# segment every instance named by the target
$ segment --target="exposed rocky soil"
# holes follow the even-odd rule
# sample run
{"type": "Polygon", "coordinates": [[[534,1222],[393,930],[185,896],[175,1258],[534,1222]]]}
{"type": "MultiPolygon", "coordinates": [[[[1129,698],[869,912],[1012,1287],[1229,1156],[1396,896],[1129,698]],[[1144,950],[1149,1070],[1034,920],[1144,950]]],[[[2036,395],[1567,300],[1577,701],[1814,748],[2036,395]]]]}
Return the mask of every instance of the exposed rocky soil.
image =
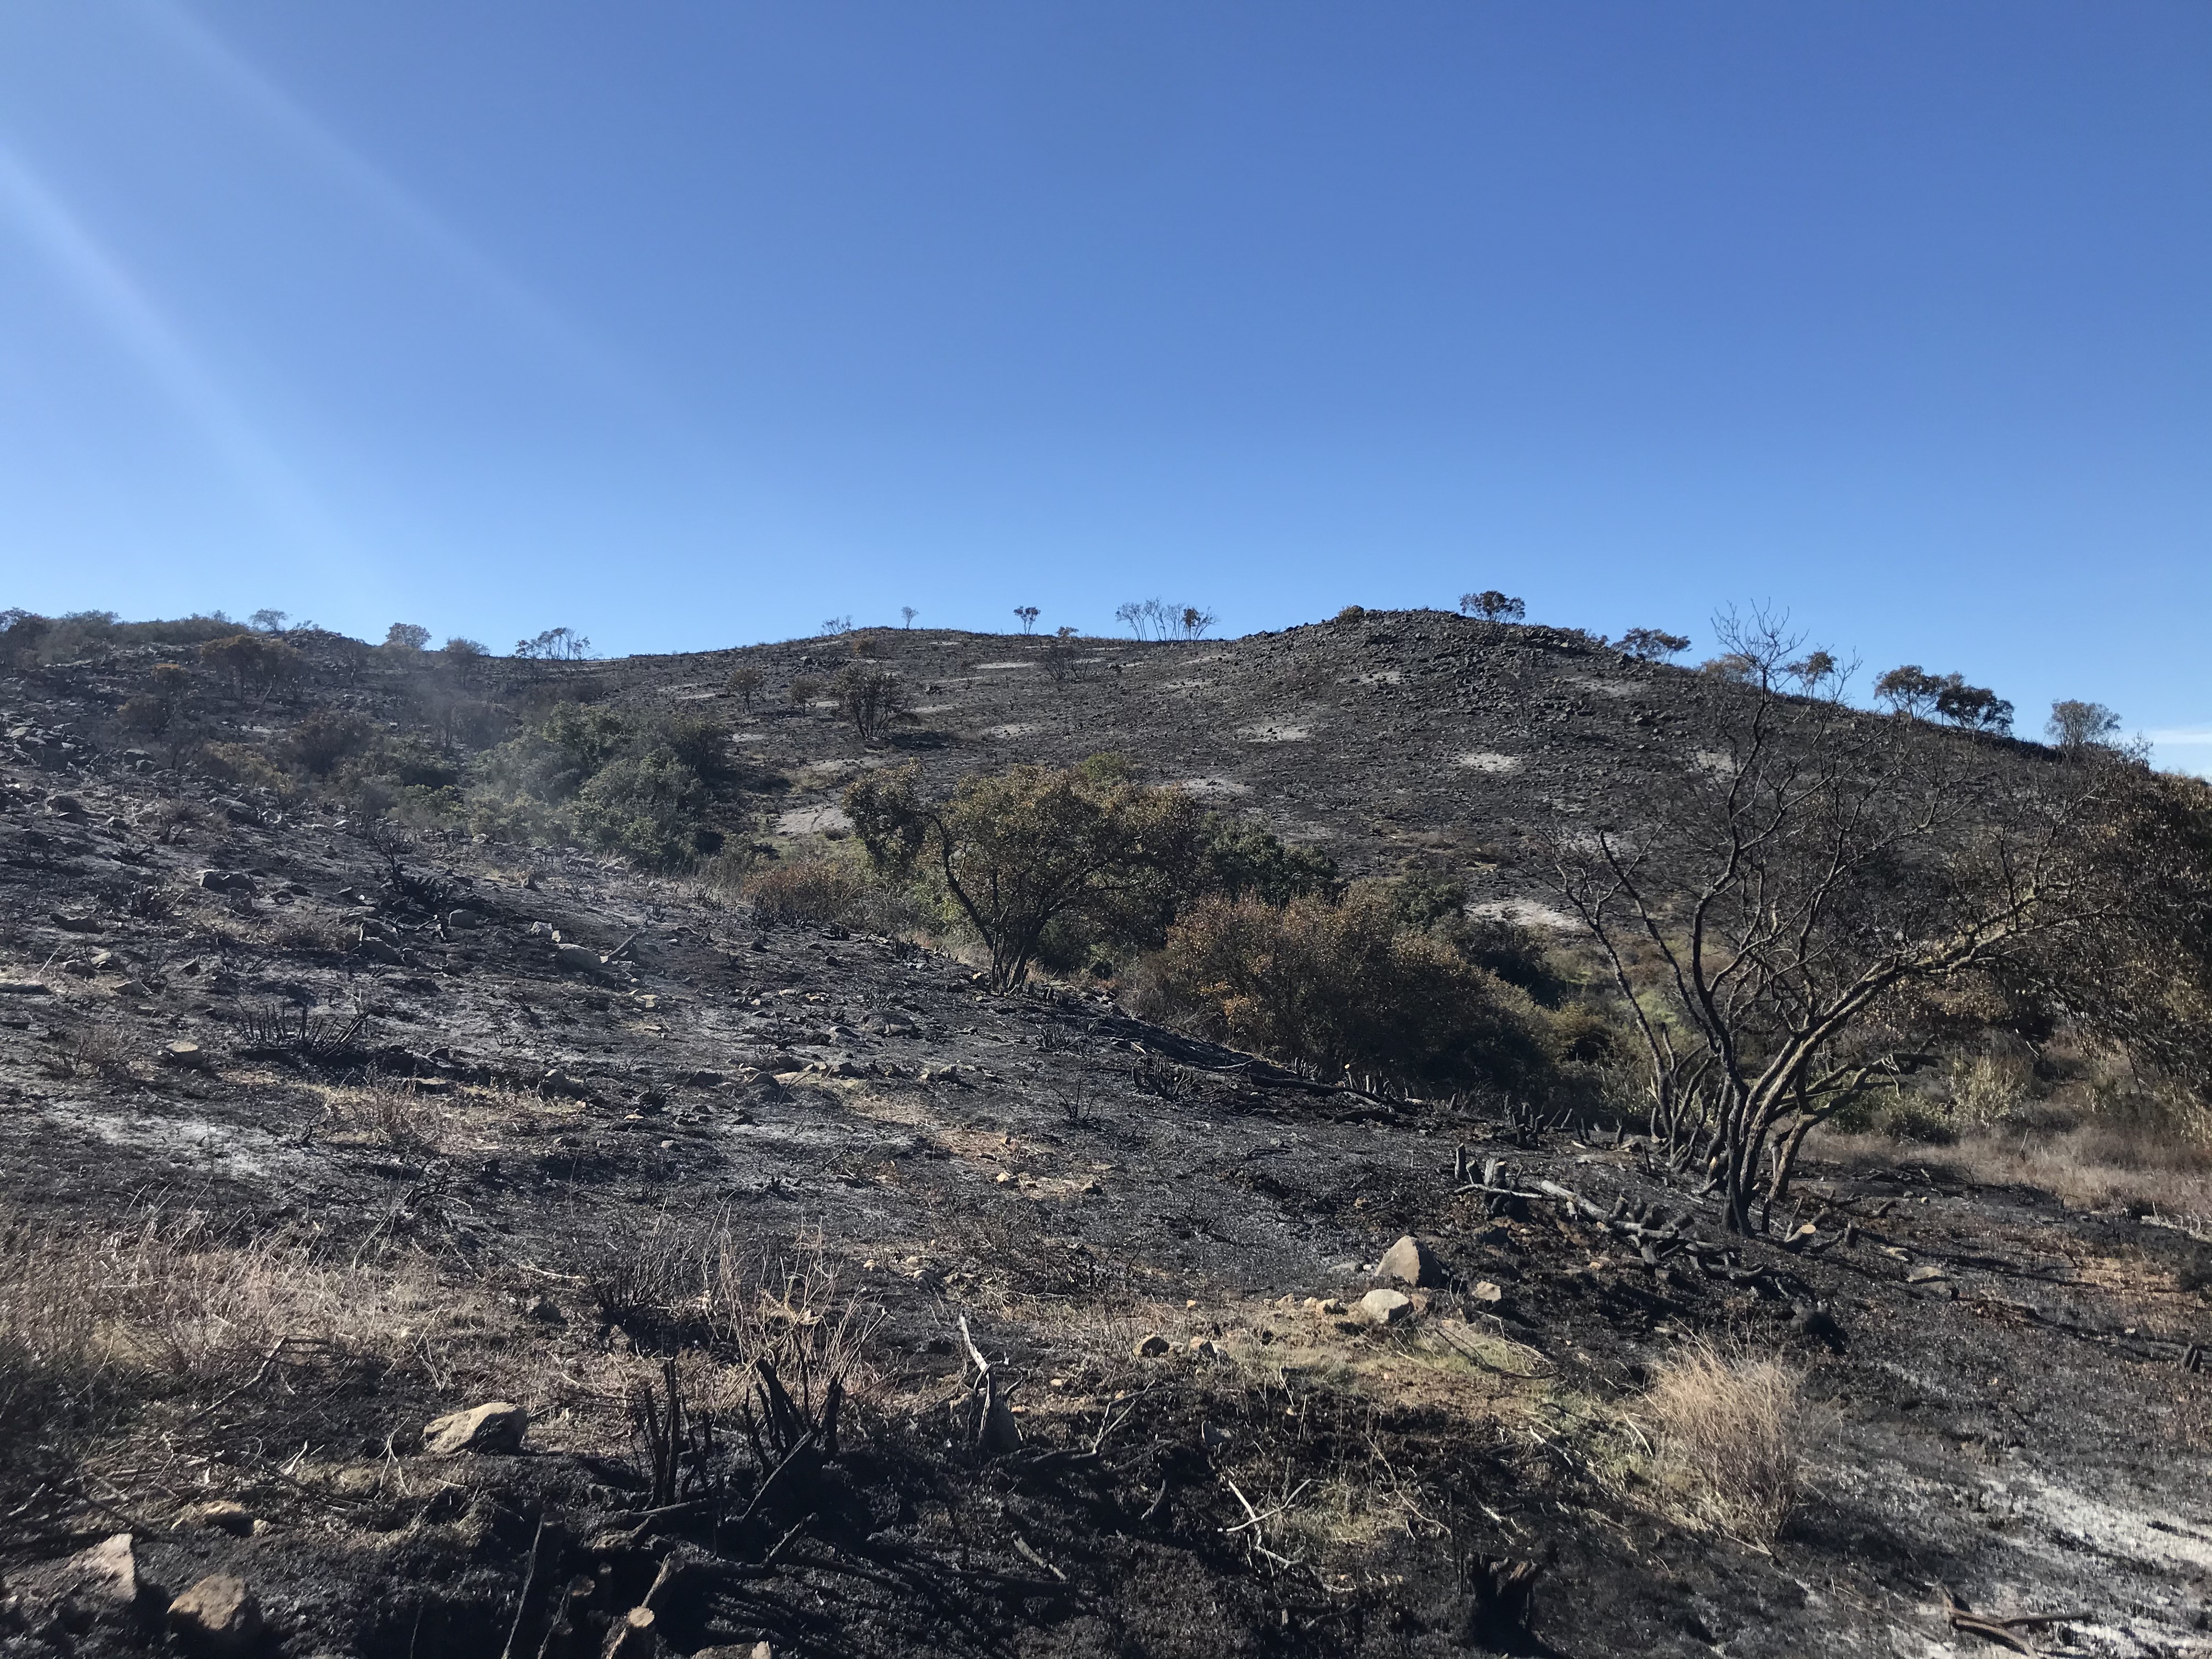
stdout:
{"type": "MultiPolygon", "coordinates": [[[[2014,1638],[2042,1652],[2212,1653],[2205,1377],[2212,1251],[2172,1218],[2069,1212],[2038,1192],[1943,1185],[1905,1161],[1875,1175],[1814,1169],[1797,1212],[1747,1243],[1614,1133],[1326,1091],[1134,1021],[1087,992],[984,995],[963,962],[890,939],[757,927],[742,910],[588,860],[455,842],[410,854],[401,878],[330,823],[190,786],[199,822],[163,817],[174,792],[106,729],[129,664],[0,680],[0,1133],[9,1204],[39,1238],[98,1249],[187,1215],[204,1253],[269,1248],[353,1301],[313,1329],[264,1322],[244,1354],[106,1416],[0,1505],[0,1651],[27,1654],[225,1650],[343,1655],[753,1651],[817,1654],[1921,1654],[1988,1645],[1947,1621],[1946,1594],[1990,1615],[2065,1615],[2014,1638]],[[881,1311],[832,1458],[800,1460],[780,1490],[726,1413],[720,1500],[658,1503],[627,1394],[698,1337],[678,1319],[607,1309],[610,1265],[720,1227],[741,1251],[835,1269],[793,1317],[833,1322],[849,1299],[881,1311]],[[1697,1334],[1788,1356],[1822,1405],[1806,1496],[1769,1551],[1704,1522],[1638,1415],[1650,1368],[1697,1334]],[[417,1450],[428,1419],[499,1399],[529,1413],[519,1449],[417,1450]],[[1435,1258],[1390,1324],[1358,1315],[1386,1250],[1411,1233],[1435,1258]],[[1012,1402],[977,1434],[962,1318],[1012,1402]],[[1537,1564],[1530,1616],[1488,1588],[1515,1561],[1537,1564]],[[242,1580],[261,1629],[213,1590],[209,1577],[242,1580]],[[214,1624],[167,1613],[189,1586],[214,1624]]],[[[791,830],[835,829],[836,788],[857,767],[911,757],[938,784],[972,768],[1118,749],[1364,871],[1435,859],[1503,905],[1541,902],[1516,849],[1538,816],[1688,763],[1704,682],[1546,632],[1402,614],[1218,644],[1085,646],[1079,676],[1056,687],[1027,641],[924,634],[895,641],[921,708],[890,750],[870,752],[819,712],[743,714],[719,690],[737,653],[592,665],[624,701],[701,703],[798,787],[766,807],[791,830]]],[[[781,680],[827,665],[819,641],[745,652],[781,680]]],[[[712,1381],[694,1354],[680,1374],[696,1406],[712,1381]]]]}

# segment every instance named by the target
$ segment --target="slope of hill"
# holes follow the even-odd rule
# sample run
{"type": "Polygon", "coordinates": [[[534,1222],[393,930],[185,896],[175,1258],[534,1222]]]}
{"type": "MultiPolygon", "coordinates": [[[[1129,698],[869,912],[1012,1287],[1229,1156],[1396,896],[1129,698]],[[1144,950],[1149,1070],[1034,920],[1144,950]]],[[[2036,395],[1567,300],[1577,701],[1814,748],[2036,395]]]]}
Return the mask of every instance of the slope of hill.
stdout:
{"type": "MultiPolygon", "coordinates": [[[[2036,1190],[1972,1186],[1916,1164],[1815,1170],[1789,1224],[1745,1241],[1634,1142],[1578,1124],[1375,1101],[1188,1041],[1067,988],[986,995],[960,961],[896,939],[757,924],[740,904],[592,858],[457,840],[376,851],[311,799],[278,811],[234,786],[167,781],[112,722],[146,665],[132,656],[0,679],[0,1130],[9,1166],[0,1328],[0,1628],[12,1653],[268,1650],[291,1654],[905,1653],[1936,1653],[1992,1638],[1950,1608],[2057,1620],[2003,1633],[2070,1652],[2202,1653],[2212,1536],[2202,1358],[2212,1250],[2166,1217],[2066,1209],[2036,1190]],[[1807,1491],[1771,1544],[1698,1483],[1713,1449],[1668,1439],[1646,1390],[1695,1340],[1780,1358],[1808,1378],[1807,1491]],[[169,1601],[212,1576],[243,1581],[264,1629],[225,1648],[220,1595],[169,1601]],[[430,1419],[506,1401],[482,1449],[441,1454],[430,1419]],[[1427,1246],[1406,1284],[1386,1258],[1403,1235],[1427,1246]]],[[[834,641],[562,667],[623,707],[704,709],[791,789],[761,801],[793,833],[835,827],[838,787],[859,768],[910,758],[934,787],[975,768],[1117,750],[1364,872],[1438,861],[1498,903],[1541,902],[1518,842],[1539,820],[1686,763],[1711,683],[1549,632],[1401,613],[1222,643],[1082,645],[1064,681],[1024,641],[920,632],[883,641],[921,705],[886,750],[787,702],[788,683],[846,659],[834,641]],[[763,666],[773,708],[748,715],[721,689],[737,663],[763,666]]],[[[311,682],[302,701],[399,718],[404,688],[376,663],[311,682]]],[[[230,736],[290,722],[240,701],[220,717],[230,736]]]]}

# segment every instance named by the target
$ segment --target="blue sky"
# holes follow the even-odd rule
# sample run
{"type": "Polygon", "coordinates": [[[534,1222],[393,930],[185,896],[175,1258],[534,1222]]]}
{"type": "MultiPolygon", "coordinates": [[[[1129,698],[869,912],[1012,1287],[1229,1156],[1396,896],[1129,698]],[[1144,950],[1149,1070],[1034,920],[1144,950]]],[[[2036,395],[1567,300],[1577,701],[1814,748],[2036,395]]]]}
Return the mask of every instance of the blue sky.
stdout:
{"type": "Polygon", "coordinates": [[[613,652],[700,647],[813,631],[823,617],[1009,628],[1013,605],[1102,631],[1121,600],[1159,595],[1212,606],[1232,632],[1503,586],[1549,622],[1706,633],[1716,605],[1768,600],[1874,672],[1907,659],[1996,687],[2033,727],[2054,696],[2102,699],[2192,769],[2212,758],[2212,6],[2183,3],[1846,3],[953,4],[542,0],[12,0],[0,10],[0,604],[151,615],[268,605],[375,635],[397,617],[494,643],[564,623],[613,652]]]}

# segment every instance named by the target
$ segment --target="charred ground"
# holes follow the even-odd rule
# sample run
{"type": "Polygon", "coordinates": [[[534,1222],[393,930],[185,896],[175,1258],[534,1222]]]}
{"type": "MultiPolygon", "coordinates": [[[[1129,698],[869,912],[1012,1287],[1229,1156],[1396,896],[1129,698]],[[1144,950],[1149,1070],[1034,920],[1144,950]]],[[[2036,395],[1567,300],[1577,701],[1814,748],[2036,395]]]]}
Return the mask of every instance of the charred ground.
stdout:
{"type": "MultiPolygon", "coordinates": [[[[129,653],[0,680],[9,747],[0,845],[0,1136],[9,1165],[9,1273],[112,1322],[77,1343],[78,1370],[10,1372],[4,1639],[21,1653],[159,1650],[167,1597],[216,1572],[252,1587],[272,1651],[364,1655],[599,1652],[645,1601],[665,1651],[768,1640],[777,1653],[1832,1653],[1948,1650],[1947,1590],[1979,1610],[2079,1616],[2020,1638],[2057,1651],[2166,1655],[2212,1649],[2202,1609],[2212,1553],[2201,1373],[2212,1253],[2172,1217],[2069,1209],[2033,1188],[1971,1187],[1915,1164],[1814,1170],[1790,1224],[1746,1242],[1616,1131],[1333,1091],[1146,1024],[1073,987],[987,996],[953,957],[846,929],[768,927],[696,884],[456,836],[382,855],[328,815],[165,770],[112,723],[147,664],[129,653]],[[1770,1550],[1740,1542],[1697,1510],[1638,1414],[1652,1370],[1697,1336],[1788,1358],[1821,1404],[1806,1496],[1770,1550]],[[750,1357],[824,1361],[850,1309],[851,1393],[836,1437],[793,1463],[742,1430],[750,1357]],[[672,1358],[678,1394],[722,1438],[661,1500],[638,1390],[665,1402],[672,1358]],[[521,1450],[438,1457],[416,1449],[426,1419],[498,1398],[529,1409],[521,1450]],[[1381,1328],[1349,1317],[1385,1249],[1410,1232],[1438,1259],[1407,1322],[1381,1328]],[[81,1553],[130,1534],[135,1593],[106,1600],[81,1553]],[[962,1317],[1012,1409],[981,1425],[962,1317]],[[717,1250],[735,1264],[720,1297],[672,1267],[717,1250]],[[1532,1618],[1495,1585],[1536,1563],[1532,1618]]],[[[1363,874],[1432,862],[1540,920],[1522,838],[1540,818],[1686,763],[1712,683],[1558,633],[1413,613],[1215,644],[1088,643],[1055,675],[1034,641],[917,632],[873,644],[916,691],[915,720],[876,749],[782,693],[848,658],[839,641],[549,668],[618,708],[704,710],[784,789],[753,804],[781,838],[836,830],[837,791],[860,768],[910,760],[938,787],[975,768],[1117,750],[1363,874]],[[721,689],[739,660],[764,667],[769,700],[748,715],[721,689]]],[[[303,701],[399,719],[401,678],[374,665],[311,682],[303,701]]],[[[236,734],[299,718],[239,700],[214,716],[236,734]]]]}

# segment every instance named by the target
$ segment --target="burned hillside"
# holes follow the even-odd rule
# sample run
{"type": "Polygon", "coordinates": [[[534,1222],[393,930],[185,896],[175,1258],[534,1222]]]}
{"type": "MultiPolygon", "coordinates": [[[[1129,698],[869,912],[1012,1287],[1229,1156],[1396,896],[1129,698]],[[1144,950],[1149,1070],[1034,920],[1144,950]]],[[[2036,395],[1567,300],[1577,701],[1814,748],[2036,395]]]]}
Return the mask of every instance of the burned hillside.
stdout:
{"type": "Polygon", "coordinates": [[[1790,1196],[1750,1234],[1599,1089],[1366,1090],[1143,1018],[1112,975],[1042,973],[1000,993],[940,917],[877,893],[769,903],[792,870],[862,879],[846,790],[907,765],[931,798],[976,775],[1110,755],[1358,880],[1419,872],[1462,884],[1468,909],[1522,917],[1581,975],[1536,838],[1559,819],[1656,789],[1697,759],[1725,680],[1636,660],[1574,633],[1396,612],[1224,642],[1056,641],[905,630],[623,662],[444,660],[303,636],[227,671],[195,641],[137,641],[0,677],[0,1130],[10,1164],[0,1304],[0,1635],[11,1652],[1054,1654],[2203,1652],[2211,1548],[2203,1177],[2180,1160],[2100,1186],[2032,1179],[2027,1142],[2075,1133],[2014,1109],[2020,1166],[1976,1167],[1931,1138],[1814,1141],[1790,1196]],[[872,736],[843,708],[855,664],[899,682],[872,736]]]}

